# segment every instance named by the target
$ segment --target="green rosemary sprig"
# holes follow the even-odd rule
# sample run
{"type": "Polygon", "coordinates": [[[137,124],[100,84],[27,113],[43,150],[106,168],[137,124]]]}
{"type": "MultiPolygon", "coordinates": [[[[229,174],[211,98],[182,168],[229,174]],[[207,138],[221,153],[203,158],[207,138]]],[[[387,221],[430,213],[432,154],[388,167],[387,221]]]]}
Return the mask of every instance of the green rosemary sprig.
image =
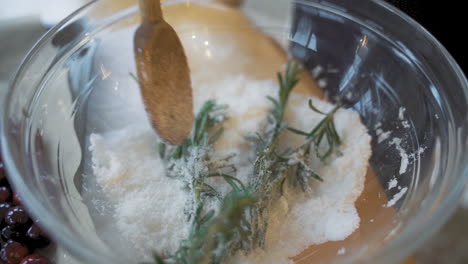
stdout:
{"type": "Polygon", "coordinates": [[[336,146],[341,145],[341,140],[336,130],[334,122],[334,116],[336,112],[341,106],[340,104],[334,107],[330,112],[326,113],[322,112],[313,105],[312,100],[309,100],[308,104],[310,109],[316,112],[326,116],[309,132],[305,132],[301,130],[289,127],[288,126],[288,130],[294,133],[305,136],[307,141],[311,141],[315,147],[315,151],[318,157],[322,160],[324,160],[330,156],[333,152],[336,146]],[[322,154],[319,149],[322,144],[323,139],[326,139],[328,146],[326,152],[322,154]]]}
{"type": "Polygon", "coordinates": [[[181,145],[175,146],[169,146],[161,142],[158,146],[158,151],[166,166],[166,176],[179,179],[186,183],[187,188],[192,195],[192,199],[188,201],[185,211],[190,221],[194,221],[195,216],[197,210],[203,206],[203,200],[207,197],[215,197],[220,200],[223,199],[222,195],[211,185],[207,182],[212,173],[225,170],[233,167],[229,160],[234,156],[228,156],[220,158],[212,158],[211,146],[221,135],[223,131],[223,127],[215,129],[217,125],[220,125],[226,118],[224,111],[227,107],[218,105],[212,100],[208,100],[201,108],[194,120],[190,137],[184,141],[181,145]],[[213,128],[216,131],[212,132],[213,128]]]}
{"type": "Polygon", "coordinates": [[[138,78],[134,73],[130,72],[129,73],[130,77],[137,83],[139,83],[139,79],[138,78]]]}
{"type": "Polygon", "coordinates": [[[309,165],[312,153],[311,145],[313,145],[316,153],[323,160],[330,156],[333,151],[334,147],[341,143],[340,139],[334,125],[333,119],[334,115],[340,106],[335,107],[333,110],[326,114],[318,110],[309,100],[309,106],[312,110],[325,115],[324,119],[311,131],[307,133],[297,129],[288,128],[291,132],[306,136],[305,142],[301,146],[294,150],[284,152],[280,154],[277,147],[280,133],[282,132],[285,126],[283,120],[284,114],[289,96],[295,86],[298,82],[298,77],[300,70],[299,65],[292,61],[288,65],[284,76],[279,73],[278,78],[280,85],[278,99],[270,98],[274,106],[272,113],[273,118],[269,117],[272,129],[267,127],[266,134],[257,136],[260,147],[257,158],[254,165],[254,171],[251,183],[251,186],[260,197],[255,205],[250,208],[252,230],[251,243],[251,248],[263,247],[268,224],[269,212],[272,204],[282,195],[285,182],[288,182],[295,186],[299,186],[305,192],[311,192],[310,181],[313,180],[324,181],[309,165]],[[323,156],[319,151],[319,147],[324,137],[327,139],[329,148],[323,156]]]}
{"type": "Polygon", "coordinates": [[[277,75],[278,82],[280,87],[279,88],[278,98],[277,99],[267,95],[267,99],[273,103],[274,107],[272,113],[275,119],[276,123],[276,132],[279,132],[281,122],[282,122],[287,103],[291,92],[298,82],[299,81],[298,76],[300,72],[300,64],[294,61],[292,61],[287,64],[286,69],[284,75],[278,72],[277,75]]]}
{"type": "Polygon", "coordinates": [[[312,104],[312,100],[309,100],[308,104],[310,109],[326,116],[309,132],[305,132],[301,130],[289,127],[288,130],[294,133],[305,136],[305,142],[300,147],[290,154],[288,155],[289,164],[294,164],[297,166],[293,169],[294,171],[295,179],[294,183],[298,183],[302,190],[306,192],[310,191],[310,180],[313,179],[320,181],[324,181],[318,174],[317,175],[309,165],[313,153],[311,149],[313,145],[315,154],[323,161],[329,157],[334,151],[337,146],[341,144],[341,140],[336,130],[334,123],[334,116],[336,112],[342,105],[336,105],[330,112],[325,113],[318,109],[312,104]],[[328,146],[327,150],[323,155],[320,151],[320,147],[324,138],[326,138],[328,146]]]}
{"type": "MultiPolygon", "coordinates": [[[[192,207],[188,210],[190,216],[189,220],[192,224],[191,230],[187,239],[181,242],[178,250],[173,254],[165,254],[169,257],[164,258],[155,252],[153,258],[154,264],[218,264],[237,249],[245,247],[243,241],[247,240],[250,233],[250,226],[247,216],[248,209],[256,200],[255,195],[238,179],[221,171],[227,168],[234,168],[229,162],[233,155],[218,159],[213,159],[210,154],[211,146],[223,133],[222,127],[210,133],[211,129],[224,121],[226,117],[223,112],[227,107],[218,105],[212,100],[208,100],[203,106],[195,118],[190,137],[180,145],[173,147],[162,143],[158,143],[158,152],[161,158],[166,161],[166,169],[168,177],[179,178],[185,182],[193,195],[192,207]],[[232,191],[224,197],[214,188],[206,182],[208,178],[222,177],[231,187],[232,191]],[[204,212],[203,195],[217,197],[220,201],[220,206],[217,214],[213,211],[204,212]]],[[[130,75],[137,81],[136,76],[130,75]]]]}
{"type": "Polygon", "coordinates": [[[254,165],[253,176],[250,183],[251,188],[255,191],[259,198],[255,205],[250,207],[251,222],[252,234],[249,241],[251,250],[258,247],[264,247],[264,243],[268,222],[270,208],[272,203],[281,194],[281,190],[287,176],[291,174],[291,168],[295,165],[290,165],[289,159],[285,158],[278,154],[277,146],[280,134],[286,126],[283,121],[283,119],[290,93],[299,81],[298,76],[300,72],[300,67],[297,62],[292,61],[287,64],[286,70],[284,74],[278,73],[279,89],[277,99],[271,97],[267,97],[273,104],[273,108],[268,118],[268,123],[263,134],[257,134],[258,153],[254,165]]]}
{"type": "Polygon", "coordinates": [[[250,226],[247,217],[247,208],[254,204],[256,199],[249,191],[238,186],[239,190],[234,190],[223,199],[219,211],[217,215],[212,211],[202,215],[202,209],[197,211],[197,219],[193,223],[191,231],[188,238],[182,242],[180,247],[174,255],[170,256],[169,260],[174,262],[167,262],[170,263],[197,264],[219,264],[228,256],[232,254],[234,250],[242,247],[241,242],[247,240],[250,233],[250,226]]]}
{"type": "MultiPolygon", "coordinates": [[[[190,137],[184,141],[181,145],[176,146],[169,154],[169,157],[175,159],[180,159],[184,156],[189,155],[189,149],[196,147],[205,147],[215,142],[220,137],[223,132],[223,128],[220,128],[214,132],[210,137],[208,131],[208,130],[218,124],[222,123],[225,119],[224,111],[225,111],[227,107],[223,105],[217,105],[214,100],[208,100],[203,105],[194,120],[190,137]]],[[[159,152],[162,158],[166,158],[166,145],[163,143],[159,143],[159,152]]]]}
{"type": "Polygon", "coordinates": [[[290,132],[305,136],[305,141],[301,146],[291,151],[280,152],[278,146],[279,136],[287,126],[283,120],[287,104],[290,94],[297,83],[300,70],[299,63],[289,62],[284,74],[278,73],[279,90],[277,98],[267,97],[273,104],[273,109],[268,117],[268,123],[262,133],[258,133],[255,139],[258,151],[251,180],[247,186],[238,179],[215,168],[226,168],[229,158],[222,159],[224,163],[216,165],[209,154],[210,146],[221,135],[222,127],[209,136],[208,130],[221,122],[219,117],[214,114],[218,109],[213,101],[208,101],[196,117],[191,136],[183,144],[168,151],[168,146],[160,144],[159,153],[168,163],[168,174],[183,178],[188,184],[195,197],[194,211],[191,218],[192,227],[187,239],[181,242],[179,249],[173,254],[167,254],[165,260],[155,253],[154,264],[219,264],[238,250],[249,251],[264,245],[271,205],[282,195],[283,186],[287,182],[300,186],[304,192],[310,191],[310,180],[322,180],[309,165],[314,150],[321,159],[326,159],[341,142],[333,122],[333,117],[339,106],[326,114],[317,109],[309,101],[309,108],[326,116],[310,133],[289,127],[290,132]],[[231,187],[232,191],[224,197],[205,181],[212,177],[222,177],[231,187]],[[220,201],[218,212],[211,211],[205,212],[202,194],[218,197],[220,201]],[[317,152],[324,138],[327,139],[329,149],[323,155],[317,152]],[[187,168],[190,173],[189,181],[180,175],[187,175],[187,168]],[[177,171],[184,168],[185,172],[177,171]]]}
{"type": "Polygon", "coordinates": [[[164,259],[156,253],[154,255],[154,263],[159,264],[220,264],[225,259],[236,251],[244,247],[243,243],[248,240],[249,235],[251,234],[248,216],[248,208],[253,205],[257,200],[250,190],[245,188],[241,181],[231,176],[220,174],[213,174],[209,177],[224,177],[231,185],[232,191],[223,198],[217,214],[213,211],[203,212],[203,204],[197,208],[188,238],[182,241],[177,251],[173,254],[168,254],[168,258],[164,259]]]}
{"type": "MultiPolygon", "coordinates": [[[[223,133],[223,128],[219,128],[211,137],[208,137],[208,130],[212,127],[224,121],[226,116],[222,113],[228,106],[221,105],[217,105],[214,100],[207,100],[204,104],[196,116],[193,124],[190,138],[186,139],[182,144],[177,146],[170,151],[169,156],[170,158],[179,159],[188,154],[188,150],[192,147],[206,146],[215,142],[223,133]]],[[[158,145],[158,152],[161,158],[166,159],[166,151],[168,148],[166,144],[161,141],[158,145]]],[[[129,75],[135,82],[139,83],[138,77],[134,73],[130,72],[129,75]]]]}

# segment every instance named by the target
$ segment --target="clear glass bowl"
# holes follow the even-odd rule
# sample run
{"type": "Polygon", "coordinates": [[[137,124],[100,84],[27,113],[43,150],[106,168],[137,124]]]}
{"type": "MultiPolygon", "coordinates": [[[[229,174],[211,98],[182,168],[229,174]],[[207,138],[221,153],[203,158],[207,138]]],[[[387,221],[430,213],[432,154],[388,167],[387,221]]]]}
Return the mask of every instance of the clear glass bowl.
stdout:
{"type": "MultiPolygon", "coordinates": [[[[382,1],[338,0],[296,0],[290,13],[286,1],[247,0],[244,10],[263,31],[287,46],[289,54],[302,61],[322,86],[331,100],[339,100],[359,112],[372,137],[372,169],[376,176],[368,177],[366,185],[373,193],[358,200],[362,222],[366,227],[355,233],[345,255],[334,254],[341,244],[332,244],[318,261],[310,249],[295,260],[299,263],[394,263],[402,260],[439,228],[454,210],[467,177],[467,108],[468,88],[466,78],[448,52],[423,28],[404,14],[382,1]],[[401,139],[401,144],[389,144],[382,131],[401,139]],[[401,188],[389,188],[388,183],[395,176],[401,188]],[[390,208],[384,206],[387,198],[395,201],[390,208]],[[380,203],[372,203],[379,196],[380,203]]],[[[56,241],[84,263],[128,263],[127,259],[94,229],[100,219],[99,209],[81,196],[90,193],[83,190],[82,175],[89,170],[89,155],[87,151],[87,137],[90,133],[108,131],[128,124],[115,122],[110,127],[105,121],[134,110],[125,107],[127,99],[120,89],[129,80],[128,71],[133,69],[131,42],[132,34],[122,35],[122,31],[131,31],[139,21],[136,1],[101,0],[83,7],[48,32],[27,56],[13,81],[3,109],[1,142],[4,159],[13,187],[21,194],[26,206],[56,241]],[[113,42],[113,56],[103,56],[113,42]],[[111,94],[115,100],[102,100],[106,94],[111,94]]],[[[192,31],[193,35],[209,38],[210,30],[245,30],[226,26],[223,22],[213,23],[210,27],[192,31]]],[[[166,1],[166,5],[184,2],[186,13],[193,8],[189,1],[166,1]]],[[[206,60],[216,60],[216,56],[205,55],[206,60]]]]}

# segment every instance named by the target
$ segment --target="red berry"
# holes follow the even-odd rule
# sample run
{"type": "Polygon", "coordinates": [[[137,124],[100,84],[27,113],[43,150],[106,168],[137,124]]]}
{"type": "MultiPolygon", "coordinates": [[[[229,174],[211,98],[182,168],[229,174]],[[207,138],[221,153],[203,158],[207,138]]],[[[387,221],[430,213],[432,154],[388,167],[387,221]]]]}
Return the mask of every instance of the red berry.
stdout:
{"type": "Polygon", "coordinates": [[[17,194],[19,193],[14,193],[13,196],[13,203],[16,205],[22,205],[22,201],[19,195],[17,194]]]}
{"type": "Polygon", "coordinates": [[[40,228],[37,224],[33,223],[31,226],[27,231],[26,234],[26,238],[28,238],[28,245],[32,248],[43,248],[49,245],[50,241],[46,235],[40,228]]]}
{"type": "Polygon", "coordinates": [[[5,217],[5,221],[8,225],[13,226],[19,226],[27,223],[30,219],[27,213],[22,206],[16,206],[9,209],[5,217]]]}
{"type": "Polygon", "coordinates": [[[19,240],[21,240],[22,234],[17,230],[16,230],[10,226],[5,226],[1,231],[1,237],[3,240],[4,241],[13,240],[19,242],[23,242],[19,240]]]}
{"type": "Polygon", "coordinates": [[[5,175],[6,175],[4,168],[3,163],[0,163],[0,181],[4,179],[5,179],[5,175]]]}
{"type": "Polygon", "coordinates": [[[48,264],[50,263],[48,259],[44,256],[37,254],[32,254],[25,257],[21,260],[20,264],[48,264]]]}
{"type": "Polygon", "coordinates": [[[27,237],[31,239],[36,240],[40,238],[42,234],[42,230],[35,224],[32,224],[30,228],[28,230],[26,234],[27,237]]]}
{"type": "Polygon", "coordinates": [[[4,219],[8,211],[11,207],[12,206],[8,203],[0,203],[0,222],[4,219]]]}
{"type": "Polygon", "coordinates": [[[5,262],[9,264],[14,264],[19,263],[21,259],[22,259],[29,253],[28,248],[21,244],[20,243],[10,240],[6,243],[5,243],[0,251],[0,259],[5,262]]]}
{"type": "Polygon", "coordinates": [[[33,223],[29,229],[27,230],[26,235],[29,238],[35,240],[39,239],[42,237],[46,237],[46,236],[42,230],[37,224],[33,223]]]}
{"type": "Polygon", "coordinates": [[[1,186],[8,185],[9,185],[6,178],[7,173],[6,172],[3,162],[2,157],[0,152],[0,184],[1,186]]]}
{"type": "Polygon", "coordinates": [[[7,201],[11,198],[11,191],[8,187],[4,186],[1,186],[0,189],[0,203],[3,203],[7,201]]]}

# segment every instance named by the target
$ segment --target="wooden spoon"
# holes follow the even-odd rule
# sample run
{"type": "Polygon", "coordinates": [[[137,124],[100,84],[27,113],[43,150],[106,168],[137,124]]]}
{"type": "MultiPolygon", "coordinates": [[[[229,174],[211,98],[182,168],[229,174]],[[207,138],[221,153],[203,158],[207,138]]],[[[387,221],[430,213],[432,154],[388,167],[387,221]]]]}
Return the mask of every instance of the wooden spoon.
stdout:
{"type": "Polygon", "coordinates": [[[171,144],[180,144],[189,136],[194,118],[192,92],[189,68],[182,44],[172,27],[163,20],[160,0],[139,0],[140,10],[142,17],[142,21],[134,36],[134,52],[140,88],[144,103],[151,119],[153,126],[161,138],[171,144]]]}

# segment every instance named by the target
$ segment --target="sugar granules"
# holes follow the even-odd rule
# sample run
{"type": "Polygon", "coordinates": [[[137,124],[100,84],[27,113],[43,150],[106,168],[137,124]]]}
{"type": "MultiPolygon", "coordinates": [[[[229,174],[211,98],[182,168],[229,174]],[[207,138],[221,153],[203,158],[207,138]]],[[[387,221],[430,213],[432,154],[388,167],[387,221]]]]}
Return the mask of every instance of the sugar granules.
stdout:
{"type": "MultiPolygon", "coordinates": [[[[187,235],[190,226],[183,212],[188,196],[181,181],[166,177],[163,164],[158,155],[156,145],[157,139],[148,122],[103,135],[92,135],[90,139],[94,174],[99,184],[115,207],[114,218],[117,222],[118,231],[123,238],[130,243],[133,254],[137,259],[149,259],[153,250],[174,252],[180,243],[187,235]]],[[[296,255],[311,245],[344,239],[359,227],[360,220],[354,204],[363,189],[365,175],[370,154],[370,138],[357,113],[340,109],[335,116],[336,128],[343,142],[339,149],[340,155],[334,155],[324,163],[316,159],[311,161],[312,166],[325,181],[313,183],[313,192],[307,195],[287,188],[284,195],[272,209],[265,249],[258,249],[246,256],[241,252],[231,261],[235,263],[289,263],[288,257],[296,255]]],[[[259,130],[271,106],[265,96],[276,94],[277,84],[271,81],[250,80],[241,75],[231,77],[207,86],[200,83],[194,86],[194,91],[205,91],[201,93],[195,92],[195,101],[198,108],[205,99],[211,98],[229,106],[230,119],[225,125],[226,132],[215,147],[218,151],[238,154],[234,160],[237,169],[237,177],[246,182],[252,170],[253,149],[245,142],[245,136],[259,130]]],[[[290,125],[308,131],[317,124],[323,116],[310,110],[307,105],[308,97],[292,94],[285,118],[290,125]]],[[[288,146],[297,146],[303,139],[288,132],[281,140],[288,146]]],[[[332,105],[314,98],[314,105],[324,111],[331,110],[332,105]]]]}

